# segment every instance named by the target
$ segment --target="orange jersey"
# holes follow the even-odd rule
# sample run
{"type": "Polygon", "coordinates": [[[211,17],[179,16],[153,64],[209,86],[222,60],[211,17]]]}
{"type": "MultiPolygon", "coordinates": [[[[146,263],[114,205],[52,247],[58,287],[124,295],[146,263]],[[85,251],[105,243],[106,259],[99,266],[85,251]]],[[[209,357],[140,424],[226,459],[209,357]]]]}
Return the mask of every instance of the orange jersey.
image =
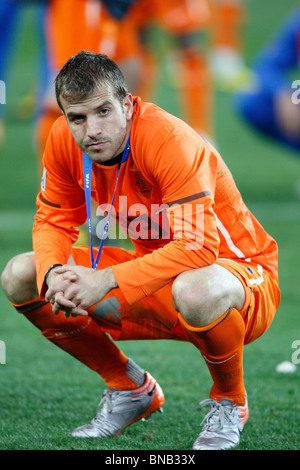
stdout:
{"type": "MultiPolygon", "coordinates": [[[[112,267],[122,294],[130,305],[169,284],[180,272],[209,265],[221,258],[257,263],[277,278],[277,244],[266,232],[246,207],[229,171],[218,152],[183,121],[169,114],[155,105],[142,102],[138,96],[135,100],[130,141],[130,154],[127,162],[122,164],[112,215],[128,233],[135,247],[138,257],[112,267]]],[[[71,246],[78,236],[78,227],[86,221],[86,213],[81,150],[77,146],[68,127],[66,120],[63,115],[54,124],[47,143],[44,158],[45,171],[41,191],[37,198],[37,211],[33,231],[33,246],[36,258],[38,287],[41,292],[45,273],[51,264],[66,263],[71,252],[71,246]]],[[[111,201],[118,165],[94,164],[92,175],[92,195],[103,210],[111,201]]]]}

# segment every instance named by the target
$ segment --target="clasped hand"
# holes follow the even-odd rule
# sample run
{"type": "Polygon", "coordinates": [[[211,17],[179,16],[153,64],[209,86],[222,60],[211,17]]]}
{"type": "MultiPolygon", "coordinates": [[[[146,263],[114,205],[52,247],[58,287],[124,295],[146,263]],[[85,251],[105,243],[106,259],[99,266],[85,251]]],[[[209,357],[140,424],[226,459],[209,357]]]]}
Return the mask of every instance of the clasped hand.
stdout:
{"type": "Polygon", "coordinates": [[[45,300],[51,304],[53,313],[58,314],[60,310],[64,310],[65,316],[88,315],[88,308],[102,300],[105,295],[113,288],[117,287],[113,273],[111,268],[106,268],[99,271],[81,266],[66,265],[54,269],[49,273],[48,280],[48,289],[45,295],[45,300]]]}

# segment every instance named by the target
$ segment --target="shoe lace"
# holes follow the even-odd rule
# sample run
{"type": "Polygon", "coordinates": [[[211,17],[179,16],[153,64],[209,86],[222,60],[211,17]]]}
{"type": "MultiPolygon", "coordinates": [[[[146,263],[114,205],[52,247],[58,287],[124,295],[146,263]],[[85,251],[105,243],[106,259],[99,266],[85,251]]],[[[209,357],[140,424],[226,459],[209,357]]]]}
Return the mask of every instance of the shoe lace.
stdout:
{"type": "Polygon", "coordinates": [[[111,431],[114,431],[114,424],[109,421],[111,420],[107,420],[107,414],[112,412],[113,408],[112,398],[113,392],[108,389],[105,389],[102,395],[101,400],[97,408],[96,416],[92,419],[91,424],[93,424],[99,428],[102,428],[104,424],[106,428],[111,429],[111,431]]]}
{"type": "Polygon", "coordinates": [[[97,410],[97,416],[99,412],[100,414],[102,409],[104,407],[106,407],[107,412],[111,412],[112,410],[112,391],[108,390],[110,389],[105,389],[107,390],[104,390],[99,404],[97,410]]]}
{"type": "Polygon", "coordinates": [[[216,401],[216,399],[207,399],[199,402],[199,410],[206,406],[209,406],[209,410],[207,414],[204,418],[201,423],[206,430],[214,431],[223,428],[226,420],[234,424],[234,407],[222,404],[216,401]]]}
{"type": "Polygon", "coordinates": [[[123,398],[128,396],[128,391],[119,391],[115,389],[109,390],[111,389],[105,389],[102,394],[101,400],[97,408],[97,410],[96,417],[93,419],[98,419],[100,416],[105,415],[112,412],[114,407],[114,402],[116,402],[123,397],[123,398]]]}

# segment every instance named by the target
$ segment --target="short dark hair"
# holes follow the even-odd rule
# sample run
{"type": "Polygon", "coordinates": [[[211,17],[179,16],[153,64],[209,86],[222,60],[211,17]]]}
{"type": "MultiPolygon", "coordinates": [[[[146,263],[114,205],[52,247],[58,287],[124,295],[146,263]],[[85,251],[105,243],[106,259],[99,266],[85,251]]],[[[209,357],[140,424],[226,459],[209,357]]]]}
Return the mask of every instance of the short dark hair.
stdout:
{"type": "Polygon", "coordinates": [[[61,109],[63,110],[60,97],[67,99],[83,99],[91,94],[103,83],[111,85],[117,98],[122,102],[128,91],[127,85],[124,77],[118,65],[110,58],[105,55],[86,51],[82,51],[76,55],[71,57],[65,64],[58,74],[55,80],[55,87],[56,99],[61,109]]]}

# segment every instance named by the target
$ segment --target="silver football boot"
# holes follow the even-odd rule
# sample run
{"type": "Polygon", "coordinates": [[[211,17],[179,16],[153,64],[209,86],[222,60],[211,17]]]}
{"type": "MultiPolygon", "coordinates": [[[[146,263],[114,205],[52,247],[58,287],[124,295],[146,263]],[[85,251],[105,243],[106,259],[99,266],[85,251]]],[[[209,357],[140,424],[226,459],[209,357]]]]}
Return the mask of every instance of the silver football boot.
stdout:
{"type": "Polygon", "coordinates": [[[236,447],[240,441],[240,435],[247,420],[249,415],[247,397],[246,395],[245,405],[241,406],[236,404],[233,406],[233,401],[222,397],[219,403],[214,399],[208,399],[200,402],[200,408],[209,405],[209,409],[207,414],[201,424],[204,427],[193,445],[193,450],[224,450],[236,447]]]}
{"type": "Polygon", "coordinates": [[[165,400],[163,392],[160,386],[150,374],[146,371],[145,375],[146,379],[143,385],[133,390],[123,391],[119,391],[115,389],[108,389],[103,392],[102,398],[99,404],[96,416],[90,423],[76,428],[72,433],[72,437],[87,438],[102,438],[115,436],[122,432],[127,427],[136,421],[143,418],[148,419],[153,412],[158,411],[162,412],[162,406],[165,400]]]}

